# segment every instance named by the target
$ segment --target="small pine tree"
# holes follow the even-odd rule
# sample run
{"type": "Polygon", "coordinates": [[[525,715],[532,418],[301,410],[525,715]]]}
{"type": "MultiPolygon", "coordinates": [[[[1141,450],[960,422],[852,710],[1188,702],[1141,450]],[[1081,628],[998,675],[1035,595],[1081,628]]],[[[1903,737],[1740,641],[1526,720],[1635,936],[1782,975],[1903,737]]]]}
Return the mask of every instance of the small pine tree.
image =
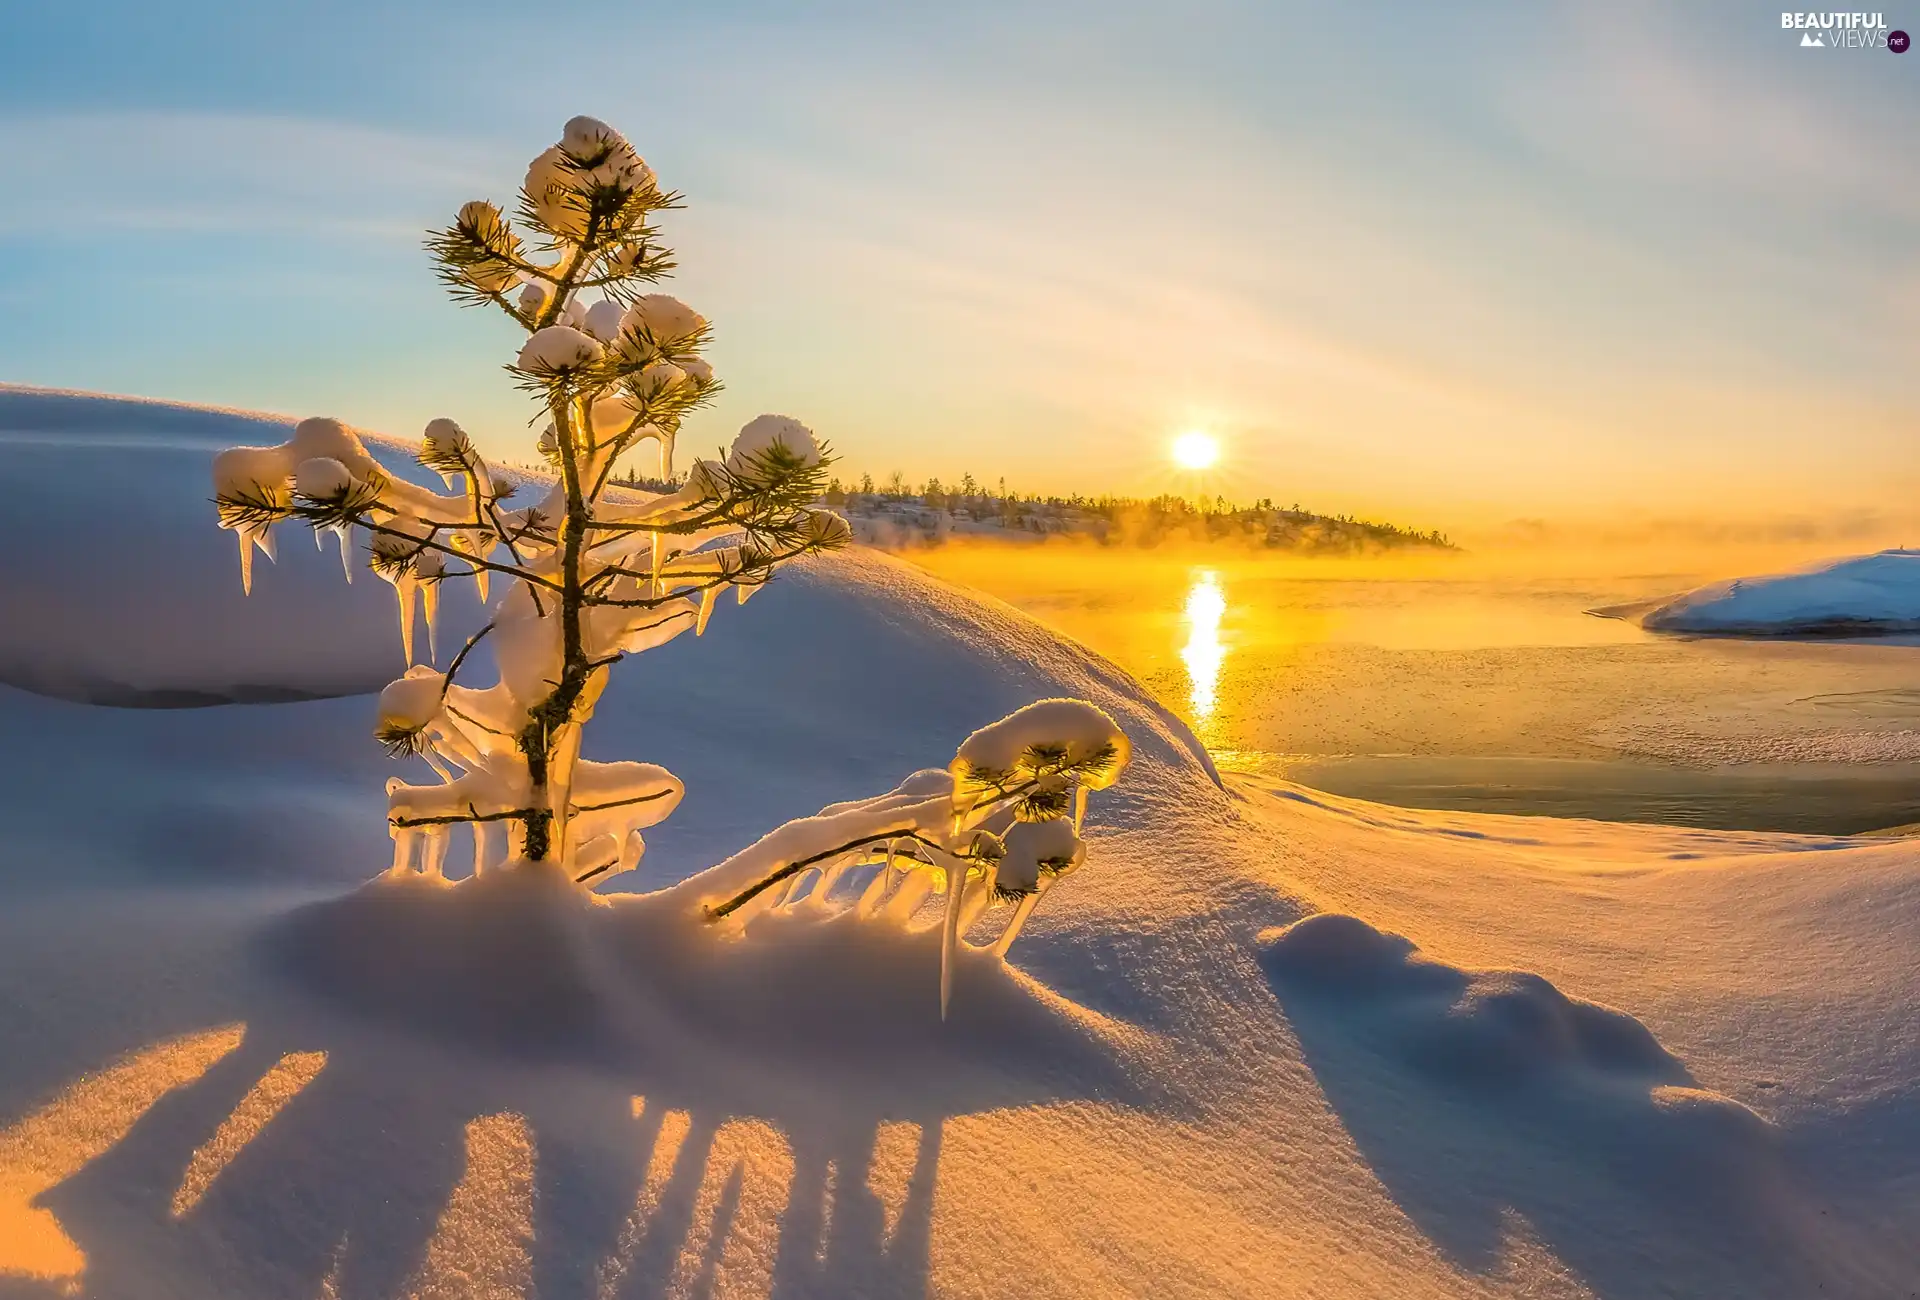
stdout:
{"type": "Polygon", "coordinates": [[[633,867],[645,845],[638,833],[670,812],[681,796],[679,780],[650,763],[593,763],[579,758],[581,734],[616,662],[687,632],[703,633],[718,593],[731,587],[742,603],[787,560],[844,545],[850,530],[839,516],[813,507],[826,483],[827,449],[797,420],[765,415],[747,424],[724,459],[696,461],[682,486],[638,501],[606,499],[619,460],[648,439],[659,446],[658,481],[673,489],[672,448],[685,418],[720,391],[703,353],[711,335],[707,321],[679,300],[647,290],[676,264],[651,219],[679,202],[621,135],[597,120],[578,116],[530,166],[513,222],[492,202],[472,201],[427,242],[443,280],[461,303],[498,308],[528,335],[508,371],[542,405],[547,423],[538,445],[556,480],[540,502],[514,510],[503,506],[516,484],[492,470],[461,426],[444,418],[429,423],[418,459],[445,480],[449,496],[401,480],[378,466],[352,431],[333,419],[305,420],[282,447],[232,449],[215,460],[219,523],[239,535],[243,582],[250,590],[252,548],[272,554],[274,525],[291,520],[338,535],[344,557],[354,537],[366,539],[371,568],[397,590],[407,674],[382,692],[378,737],[394,754],[421,754],[443,774],[442,786],[388,785],[397,864],[437,871],[452,825],[475,828],[475,870],[507,858],[557,864],[581,882],[633,867]],[[437,585],[454,576],[474,580],[484,601],[491,574],[511,582],[486,623],[441,669],[413,663],[414,603],[422,598],[431,635],[437,585]],[[457,680],[481,639],[491,637],[498,684],[474,689],[457,680]]]}

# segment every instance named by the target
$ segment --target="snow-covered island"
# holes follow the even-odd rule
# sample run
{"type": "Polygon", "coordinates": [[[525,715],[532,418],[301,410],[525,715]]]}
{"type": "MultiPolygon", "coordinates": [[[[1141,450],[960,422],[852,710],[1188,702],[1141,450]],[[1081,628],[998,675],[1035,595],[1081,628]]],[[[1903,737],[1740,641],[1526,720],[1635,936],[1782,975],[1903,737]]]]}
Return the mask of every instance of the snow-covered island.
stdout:
{"type": "Polygon", "coordinates": [[[1739,578],[1708,585],[1658,603],[1597,612],[1635,618],[1649,630],[1735,636],[1865,636],[1920,632],[1920,550],[1890,549],[1876,554],[1833,560],[1793,573],[1739,578]]]}
{"type": "Polygon", "coordinates": [[[1919,863],[1910,843],[1404,811],[1220,773],[1192,732],[1125,671],[1017,612],[849,539],[813,499],[828,451],[799,421],[761,417],[665,491],[622,493],[607,478],[618,457],[648,443],[666,480],[679,417],[709,391],[703,320],[653,293],[575,303],[573,282],[615,287],[661,261],[650,238],[595,241],[653,179],[617,134],[580,118],[530,172],[521,226],[476,202],[439,239],[443,268],[523,328],[514,370],[551,414],[547,473],[499,473],[451,420],[404,440],[341,423],[7,387],[0,396],[0,825],[0,1293],[10,1298],[611,1297],[1499,1298],[1908,1296],[1920,1267],[1919,863]]]}

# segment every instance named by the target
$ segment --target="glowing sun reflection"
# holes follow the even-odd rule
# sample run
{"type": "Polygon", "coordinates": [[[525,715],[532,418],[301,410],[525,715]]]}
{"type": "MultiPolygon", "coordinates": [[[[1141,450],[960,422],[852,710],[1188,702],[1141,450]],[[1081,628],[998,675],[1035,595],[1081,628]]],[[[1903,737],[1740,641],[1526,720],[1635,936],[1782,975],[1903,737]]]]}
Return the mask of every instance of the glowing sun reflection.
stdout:
{"type": "Polygon", "coordinates": [[[1216,707],[1219,677],[1226,650],[1221,635],[1221,623],[1226,607],[1225,595],[1214,570],[1195,570],[1185,603],[1183,617],[1188,629],[1188,639],[1179,653],[1188,673],[1190,710],[1197,725],[1211,720],[1216,707]]]}

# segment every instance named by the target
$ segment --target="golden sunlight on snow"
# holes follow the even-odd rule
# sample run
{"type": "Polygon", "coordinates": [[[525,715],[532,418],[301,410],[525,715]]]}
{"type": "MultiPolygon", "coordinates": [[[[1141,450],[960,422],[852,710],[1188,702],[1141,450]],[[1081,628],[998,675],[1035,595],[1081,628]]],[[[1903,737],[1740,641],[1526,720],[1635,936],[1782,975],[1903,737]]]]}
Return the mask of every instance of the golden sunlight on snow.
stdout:
{"type": "Polygon", "coordinates": [[[418,1275],[405,1294],[418,1300],[509,1300],[529,1295],[532,1281],[533,1201],[533,1145],[524,1119],[513,1113],[474,1118],[465,1128],[466,1168],[437,1223],[418,1275]]]}
{"type": "Polygon", "coordinates": [[[211,1138],[195,1151],[172,1202],[172,1214],[177,1218],[189,1211],[204,1196],[216,1177],[289,1101],[314,1079],[326,1063],[326,1052],[288,1053],[256,1083],[211,1138]]]}
{"type": "Polygon", "coordinates": [[[77,1288],[87,1260],[51,1212],[34,1204],[34,1200],[119,1143],[150,1108],[169,1092],[192,1083],[240,1044],[245,1026],[235,1025],[190,1034],[146,1049],[117,1064],[75,1082],[49,1104],[0,1134],[0,1276],[24,1276],[77,1288]]]}

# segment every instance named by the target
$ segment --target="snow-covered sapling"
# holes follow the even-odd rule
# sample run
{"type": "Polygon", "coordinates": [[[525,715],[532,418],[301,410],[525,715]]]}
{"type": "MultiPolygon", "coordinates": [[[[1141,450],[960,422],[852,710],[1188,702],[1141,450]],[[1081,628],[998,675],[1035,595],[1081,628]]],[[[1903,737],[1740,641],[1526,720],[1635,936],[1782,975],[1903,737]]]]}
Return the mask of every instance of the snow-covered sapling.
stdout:
{"type": "Polygon", "coordinates": [[[471,201],[428,244],[455,298],[500,309],[528,335],[509,370],[542,404],[546,425],[537,443],[556,480],[538,503],[508,509],[515,484],[491,469],[460,425],[442,418],[428,424],[418,459],[444,479],[446,495],[405,481],[381,468],[352,430],[334,419],[304,420],[281,447],[229,449],[213,465],[220,524],[238,536],[243,586],[251,590],[253,549],[273,556],[273,528],[289,520],[338,537],[344,559],[363,537],[372,570],[395,587],[407,673],[381,693],[378,737],[396,754],[422,754],[442,777],[439,787],[388,783],[396,866],[438,870],[453,825],[473,827],[476,871],[509,858],[559,864],[573,879],[591,883],[634,866],[645,846],[640,832],[672,811],[682,783],[656,765],[580,760],[580,738],[615,662],[707,624],[716,596],[730,587],[742,603],[785,561],[846,543],[846,521],[814,505],[825,487],[826,450],[799,421],[768,414],[746,424],[723,459],[695,461],[678,489],[655,495],[610,489],[616,464],[647,439],[658,445],[658,478],[672,482],[674,442],[686,417],[720,389],[702,353],[711,336],[707,321],[678,299],[646,290],[675,265],[651,218],[678,203],[620,133],[580,116],[530,165],[513,222],[492,202],[471,201]],[[508,582],[487,623],[438,671],[433,635],[438,583],[470,577],[485,602],[492,574],[508,582]],[[478,689],[457,680],[481,639],[490,638],[499,681],[478,689]],[[416,604],[425,605],[429,664],[414,665],[416,604]]]}
{"type": "Polygon", "coordinates": [[[852,905],[855,915],[905,923],[930,894],[943,894],[941,1011],[947,1013],[956,954],[965,933],[995,903],[1013,904],[1013,914],[992,949],[1003,956],[1052,882],[1081,866],[1087,849],[1080,835],[1089,791],[1108,788],[1118,780],[1131,757],[1130,741],[1107,713],[1084,700],[1054,699],[1033,703],[967,737],[946,769],[917,771],[884,796],[828,806],[815,816],[787,823],[727,861],[689,880],[685,887],[705,898],[709,917],[741,919],[796,899],[825,900],[846,872],[877,863],[878,868],[852,905]]]}

